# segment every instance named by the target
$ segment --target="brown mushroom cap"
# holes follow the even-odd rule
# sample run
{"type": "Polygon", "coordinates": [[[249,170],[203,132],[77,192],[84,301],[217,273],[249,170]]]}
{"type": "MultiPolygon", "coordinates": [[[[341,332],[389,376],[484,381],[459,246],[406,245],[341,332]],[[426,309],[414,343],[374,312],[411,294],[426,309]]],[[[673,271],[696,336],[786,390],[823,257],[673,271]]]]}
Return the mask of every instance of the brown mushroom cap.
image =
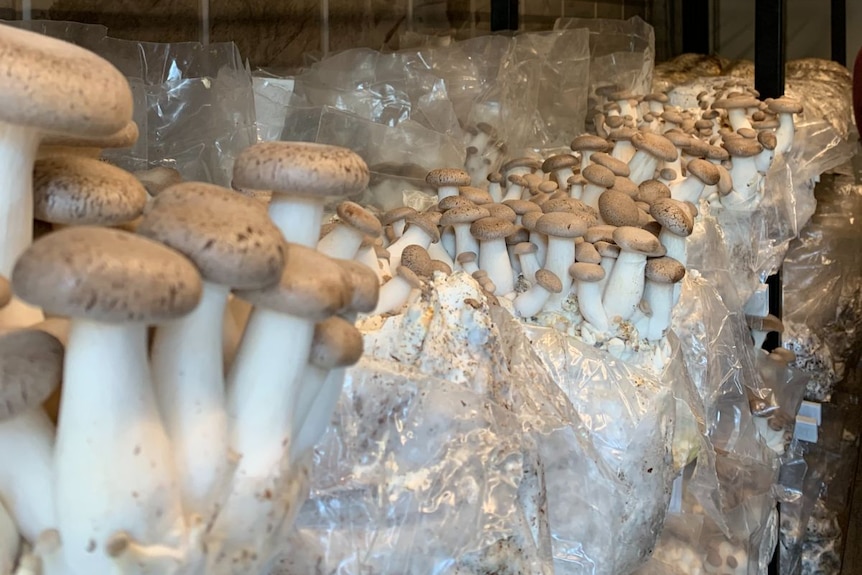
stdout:
{"type": "Polygon", "coordinates": [[[616,176],[610,169],[598,164],[590,164],[583,170],[582,174],[589,183],[606,188],[610,188],[614,185],[616,176]]]}
{"type": "Polygon", "coordinates": [[[602,218],[607,224],[615,226],[632,226],[637,224],[639,218],[638,213],[638,208],[633,199],[629,196],[620,192],[616,192],[612,190],[606,190],[599,198],[599,212],[602,218]]]}
{"type": "MultiPolygon", "coordinates": [[[[454,195],[450,196],[447,196],[440,200],[436,205],[437,210],[443,213],[448,210],[458,207],[466,206],[475,204],[466,198],[459,195],[454,195]]],[[[411,208],[406,208],[412,210],[412,213],[417,213],[411,208]]],[[[395,208],[399,210],[404,208],[395,208]]]]}
{"type": "Polygon", "coordinates": [[[669,284],[676,283],[682,280],[686,272],[685,268],[678,260],[665,256],[664,257],[652,258],[647,261],[645,271],[645,275],[647,279],[655,282],[669,284]]]}
{"type": "Polygon", "coordinates": [[[355,229],[360,233],[375,238],[381,236],[383,232],[382,225],[376,216],[360,205],[351,201],[341,201],[336,208],[336,213],[341,221],[355,229]]]}
{"type": "Polygon", "coordinates": [[[336,261],[341,267],[349,295],[347,306],[341,312],[370,313],[375,309],[378,301],[380,284],[377,274],[367,266],[354,260],[337,259],[336,261]]]}
{"type": "Polygon", "coordinates": [[[550,157],[544,161],[541,168],[544,172],[549,173],[559,169],[570,168],[578,164],[579,160],[574,156],[570,154],[559,154],[550,157]]]}
{"type": "Polygon", "coordinates": [[[461,186],[459,189],[460,196],[475,204],[480,205],[491,203],[494,201],[490,194],[483,189],[471,186],[461,186]]]}
{"type": "Polygon", "coordinates": [[[68,155],[43,157],[35,162],[33,176],[34,218],[56,224],[97,225],[111,226],[131,221],[140,216],[148,199],[148,194],[142,184],[131,174],[119,168],[92,158],[68,155]]]}
{"type": "Polygon", "coordinates": [[[502,184],[505,180],[503,176],[500,172],[490,172],[486,178],[489,183],[497,183],[502,184]]]}
{"type": "Polygon", "coordinates": [[[614,186],[608,189],[611,190],[622,193],[632,198],[634,198],[638,193],[638,186],[626,177],[618,176],[615,180],[614,186]]]}
{"type": "Polygon", "coordinates": [[[720,176],[718,168],[711,162],[699,158],[695,158],[686,164],[686,170],[688,173],[693,175],[706,185],[714,185],[718,183],[720,176]]]}
{"type": "Polygon", "coordinates": [[[614,242],[619,246],[621,250],[638,253],[651,257],[656,257],[663,256],[665,251],[658,239],[654,235],[647,231],[639,228],[628,226],[616,228],[613,235],[614,242]]]}
{"type": "Polygon", "coordinates": [[[545,180],[540,183],[536,188],[536,193],[549,194],[556,192],[559,188],[559,184],[557,182],[549,180],[545,180]]]}
{"type": "Polygon", "coordinates": [[[39,409],[41,405],[59,386],[62,378],[64,349],[63,344],[56,338],[45,331],[33,328],[4,331],[0,334],[0,422],[4,421],[31,409],[39,409]]]}
{"type": "Polygon", "coordinates": [[[409,268],[418,276],[423,277],[427,277],[431,275],[432,271],[432,260],[427,250],[419,245],[413,244],[405,247],[402,253],[401,265],[409,268]]]}
{"type": "Polygon", "coordinates": [[[500,218],[513,223],[517,220],[517,215],[514,210],[505,204],[494,203],[482,206],[489,211],[490,217],[500,218]]]}
{"type": "Polygon", "coordinates": [[[533,211],[525,213],[522,217],[521,224],[525,228],[532,233],[535,229],[535,225],[538,220],[545,213],[541,211],[533,211]]]}
{"type": "Polygon", "coordinates": [[[777,147],[777,138],[773,132],[768,132],[764,131],[758,133],[757,139],[758,141],[764,149],[772,151],[777,147]]]}
{"type": "Polygon", "coordinates": [[[535,275],[536,283],[549,292],[556,294],[562,292],[562,284],[560,278],[555,274],[549,270],[542,268],[537,270],[535,275]]]}
{"type": "Polygon", "coordinates": [[[574,151],[607,151],[611,146],[608,141],[601,137],[589,134],[584,134],[574,138],[569,147],[574,151]]]}
{"type": "Polygon", "coordinates": [[[471,252],[462,252],[456,256],[456,263],[463,265],[467,263],[475,262],[478,257],[475,252],[469,251],[471,252]]]}
{"type": "Polygon", "coordinates": [[[653,203],[650,209],[650,214],[661,226],[677,236],[686,237],[692,234],[694,224],[692,216],[684,204],[676,200],[668,199],[660,199],[653,203]]]}
{"type": "Polygon", "coordinates": [[[762,151],[762,147],[756,139],[749,139],[736,136],[738,137],[733,137],[725,138],[722,145],[732,157],[751,157],[757,155],[762,151]]]}
{"type": "Polygon", "coordinates": [[[431,243],[437,243],[440,239],[440,232],[437,226],[437,222],[442,218],[442,214],[436,214],[441,217],[439,219],[430,212],[425,212],[423,213],[416,213],[407,217],[406,220],[408,228],[411,226],[416,226],[420,228],[431,237],[431,243]]]}
{"type": "Polygon", "coordinates": [[[616,226],[610,225],[595,225],[589,227],[584,236],[585,241],[589,242],[594,244],[601,241],[609,242],[613,242],[613,234],[616,229],[616,226]]]}
{"type": "Polygon", "coordinates": [[[137,230],[138,234],[164,244],[180,252],[192,261],[206,281],[239,289],[255,289],[274,284],[279,280],[284,264],[284,240],[279,230],[272,222],[262,204],[235,192],[211,184],[189,182],[170,187],[153,200],[137,230]]]}
{"type": "Polygon", "coordinates": [[[595,263],[576,262],[571,264],[568,271],[569,271],[570,276],[580,282],[585,282],[589,283],[601,281],[605,276],[605,270],[599,265],[595,263]]]}
{"type": "Polygon", "coordinates": [[[272,141],[254,144],[242,151],[236,159],[233,169],[233,184],[241,188],[253,190],[264,190],[299,197],[315,198],[353,196],[365,189],[369,181],[369,170],[362,158],[346,148],[315,143],[272,141]]]}
{"type": "Polygon", "coordinates": [[[180,172],[174,169],[163,166],[157,166],[147,170],[135,172],[134,175],[142,184],[150,196],[155,197],[164,190],[173,185],[181,183],[183,180],[180,172]]]}
{"type": "Polygon", "coordinates": [[[512,223],[504,219],[491,216],[479,219],[472,224],[470,230],[472,235],[477,239],[481,241],[487,241],[499,239],[503,239],[517,231],[518,227],[512,223]]]}
{"type": "Polygon", "coordinates": [[[43,147],[50,147],[79,148],[88,147],[102,149],[119,149],[133,147],[139,138],[138,126],[133,120],[129,120],[121,129],[109,135],[98,137],[87,138],[74,134],[46,134],[39,143],[43,147]]]}
{"type": "Polygon", "coordinates": [[[776,114],[781,113],[799,114],[803,112],[803,107],[800,102],[786,96],[774,99],[767,99],[766,103],[769,111],[776,114]]]}
{"type": "Polygon", "coordinates": [[[532,157],[521,157],[512,159],[504,163],[501,167],[501,171],[504,173],[517,168],[527,168],[533,171],[541,169],[542,161],[532,157]]]}
{"type": "Polygon", "coordinates": [[[315,326],[309,358],[309,363],[321,368],[329,370],[352,365],[359,361],[363,352],[363,340],[361,332],[351,323],[338,316],[334,316],[318,322],[315,326]]]}
{"type": "Polygon", "coordinates": [[[671,197],[671,192],[667,185],[656,179],[651,179],[643,182],[638,186],[638,193],[634,199],[640,201],[651,204],[659,199],[671,197]]]}
{"type": "Polygon", "coordinates": [[[630,175],[630,169],[628,164],[604,152],[595,152],[590,158],[591,162],[599,165],[611,170],[615,176],[626,178],[630,175]]]}
{"type": "Polygon", "coordinates": [[[463,206],[453,208],[444,212],[439,223],[441,226],[445,227],[461,223],[471,223],[479,219],[490,216],[489,211],[483,207],[472,204],[468,204],[463,206]]]}
{"type": "Polygon", "coordinates": [[[503,204],[509,207],[514,211],[516,215],[523,215],[531,211],[542,211],[542,208],[533,202],[527,200],[513,199],[504,201],[503,204]]]}
{"type": "Polygon", "coordinates": [[[670,182],[676,180],[677,176],[677,171],[671,168],[666,167],[661,169],[658,176],[662,179],[670,182]]]}
{"type": "MultiPolygon", "coordinates": [[[[414,208],[406,206],[401,206],[389,210],[380,217],[381,224],[385,226],[401,220],[418,213],[414,208]]],[[[457,197],[456,195],[451,197],[457,197]]]]}
{"type": "Polygon", "coordinates": [[[593,244],[599,254],[603,258],[617,258],[620,253],[619,247],[614,244],[610,243],[606,241],[598,241],[593,244]]]}
{"type": "Polygon", "coordinates": [[[11,281],[14,293],[20,298],[43,309],[47,314],[89,319],[109,323],[132,322],[153,323],[178,318],[192,311],[198,304],[202,291],[201,278],[195,266],[179,253],[163,245],[143,237],[115,229],[81,226],[66,228],[43,237],[31,245],[19,258],[13,270],[11,281]]]}
{"type": "Polygon", "coordinates": [[[514,255],[522,255],[535,253],[538,251],[538,247],[534,244],[530,242],[522,242],[515,245],[514,250],[514,255]]]}
{"type": "Polygon", "coordinates": [[[351,286],[346,282],[342,267],[337,261],[322,254],[311,248],[297,244],[285,243],[285,263],[279,282],[261,289],[249,290],[233,290],[237,296],[257,306],[308,319],[318,321],[338,313],[349,306],[351,295],[351,286]]]}
{"type": "Polygon", "coordinates": [[[658,159],[668,162],[672,162],[676,160],[678,156],[678,151],[671,141],[662,136],[648,132],[639,132],[632,137],[632,144],[637,150],[646,152],[658,159]]]}
{"type": "Polygon", "coordinates": [[[578,243],[575,247],[575,258],[577,262],[592,263],[597,264],[601,262],[601,257],[594,245],[586,241],[578,243]]]}
{"type": "Polygon", "coordinates": [[[779,347],[772,350],[769,355],[774,359],[781,361],[783,363],[788,364],[792,363],[796,361],[796,354],[792,351],[786,348],[779,347]]]}
{"type": "Polygon", "coordinates": [[[572,238],[584,236],[588,228],[588,223],[585,218],[577,214],[562,212],[553,212],[545,214],[537,220],[535,227],[536,231],[551,236],[563,238],[572,238]]]}
{"type": "Polygon", "coordinates": [[[755,97],[748,95],[741,95],[736,97],[731,96],[717,100],[710,106],[714,109],[725,109],[730,110],[734,109],[758,107],[760,103],[755,97]]]}
{"type": "Polygon", "coordinates": [[[3,104],[0,108],[0,121],[15,125],[31,126],[44,132],[71,134],[85,138],[96,138],[110,136],[122,129],[132,119],[133,103],[129,83],[119,70],[93,52],[60,40],[32,32],[4,25],[0,34],[0,75],[4,80],[0,89],[3,104]]]}

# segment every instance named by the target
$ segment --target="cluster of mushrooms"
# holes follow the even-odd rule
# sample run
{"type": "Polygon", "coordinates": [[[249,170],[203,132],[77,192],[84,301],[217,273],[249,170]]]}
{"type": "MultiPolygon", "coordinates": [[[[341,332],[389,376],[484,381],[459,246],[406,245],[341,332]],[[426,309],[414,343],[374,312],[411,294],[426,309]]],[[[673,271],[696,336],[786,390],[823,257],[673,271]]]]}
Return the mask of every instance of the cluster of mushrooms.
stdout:
{"type": "Polygon", "coordinates": [[[0,490],[0,575],[49,575],[221,573],[263,573],[279,551],[307,487],[308,457],[329,423],[342,386],[344,369],[361,358],[362,336],[354,326],[355,315],[375,309],[379,289],[376,273],[345,255],[343,242],[316,247],[326,200],[357,195],[368,185],[369,172],[362,159],[347,149],[313,144],[279,142],[248,147],[236,161],[233,184],[239,189],[272,194],[269,205],[240,192],[205,183],[181,182],[176,172],[162,167],[135,175],[97,159],[103,148],[132,146],[137,137],[128,82],[116,69],[90,52],[48,37],[0,26],[0,64],[7,79],[0,88],[5,103],[0,118],[3,236],[0,245],[0,490]]]}

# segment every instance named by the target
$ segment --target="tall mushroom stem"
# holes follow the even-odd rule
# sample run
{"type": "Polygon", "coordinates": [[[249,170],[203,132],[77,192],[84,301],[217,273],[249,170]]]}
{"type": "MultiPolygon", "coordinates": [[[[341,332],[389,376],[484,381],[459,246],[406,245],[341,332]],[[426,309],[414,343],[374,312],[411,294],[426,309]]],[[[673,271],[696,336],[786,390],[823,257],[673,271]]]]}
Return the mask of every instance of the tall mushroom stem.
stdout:
{"type": "Polygon", "coordinates": [[[303,198],[274,193],[269,206],[269,215],[288,241],[306,246],[313,247],[317,245],[324,208],[324,203],[318,198],[303,198]]]}
{"type": "Polygon", "coordinates": [[[123,529],[147,544],[162,543],[173,544],[186,536],[179,489],[175,476],[170,442],[160,419],[147,358],[147,328],[141,324],[110,324],[73,318],[64,362],[64,389],[57,438],[54,474],[57,520],[67,562],[81,572],[111,573],[111,561],[104,553],[94,552],[93,547],[102,545],[111,534],[123,529]]]}
{"type": "Polygon", "coordinates": [[[623,320],[629,319],[632,315],[640,302],[643,292],[645,279],[644,275],[646,262],[646,255],[622,250],[613,268],[605,288],[603,300],[605,310],[609,320],[619,316],[623,320]]]}
{"type": "Polygon", "coordinates": [[[21,539],[16,525],[13,519],[4,506],[2,501],[0,501],[0,573],[7,574],[12,573],[19,553],[21,539]]]}
{"type": "Polygon", "coordinates": [[[652,313],[649,320],[646,333],[641,335],[651,341],[656,341],[662,338],[666,329],[670,326],[673,305],[674,303],[674,284],[670,283],[660,283],[647,279],[644,287],[643,299],[647,302],[652,313]]]}
{"type": "Polygon", "coordinates": [[[227,427],[222,346],[223,325],[228,297],[228,287],[204,281],[201,302],[191,313],[180,319],[160,325],[156,331],[151,352],[153,373],[160,412],[173,447],[173,456],[186,516],[199,515],[207,522],[214,516],[219,494],[229,473],[227,427]]]}
{"type": "Polygon", "coordinates": [[[309,378],[309,389],[313,386],[317,393],[311,400],[301,405],[302,420],[297,427],[296,439],[291,448],[291,461],[296,461],[319,441],[329,424],[336,406],[341,395],[345,380],[346,368],[338,368],[331,370],[326,370],[317,366],[309,365],[306,373],[309,378]]]}

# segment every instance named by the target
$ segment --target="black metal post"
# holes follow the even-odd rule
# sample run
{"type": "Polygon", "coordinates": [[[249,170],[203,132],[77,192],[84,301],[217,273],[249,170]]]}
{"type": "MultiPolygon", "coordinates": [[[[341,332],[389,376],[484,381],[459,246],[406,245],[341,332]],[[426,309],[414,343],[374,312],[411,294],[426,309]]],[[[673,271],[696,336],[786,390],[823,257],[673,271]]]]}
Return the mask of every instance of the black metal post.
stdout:
{"type": "Polygon", "coordinates": [[[491,0],[490,28],[492,32],[508,30],[515,31],[519,29],[519,4],[518,0],[491,0]]]}
{"type": "Polygon", "coordinates": [[[710,21],[711,13],[709,0],[685,0],[682,4],[682,49],[684,53],[711,54],[710,39],[711,34],[710,21]]]}
{"type": "Polygon", "coordinates": [[[844,66],[847,66],[847,54],[846,50],[847,32],[847,21],[846,0],[831,0],[831,56],[832,60],[844,66]]]}

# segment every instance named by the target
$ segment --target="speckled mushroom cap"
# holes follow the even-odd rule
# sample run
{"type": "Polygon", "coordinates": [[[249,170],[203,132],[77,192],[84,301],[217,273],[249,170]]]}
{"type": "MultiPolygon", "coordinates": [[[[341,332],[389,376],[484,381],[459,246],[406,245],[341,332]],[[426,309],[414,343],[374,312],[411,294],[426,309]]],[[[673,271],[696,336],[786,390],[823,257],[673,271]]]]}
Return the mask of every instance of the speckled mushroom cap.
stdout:
{"type": "Polygon", "coordinates": [[[351,291],[341,267],[337,261],[324,255],[309,247],[291,243],[285,243],[285,265],[278,282],[265,288],[252,290],[234,290],[235,295],[254,305],[311,320],[320,320],[336,314],[347,307],[350,301],[351,291]]]}
{"type": "Polygon", "coordinates": [[[121,129],[109,135],[99,137],[99,136],[89,138],[83,137],[77,134],[48,134],[43,137],[41,141],[41,147],[86,147],[102,149],[119,149],[133,147],[139,138],[139,130],[137,125],[133,120],[129,120],[121,129]]]}
{"type": "Polygon", "coordinates": [[[714,101],[711,107],[714,109],[728,109],[726,110],[745,108],[751,108],[758,107],[760,103],[756,98],[750,95],[742,95],[735,97],[732,94],[731,96],[714,101]]]}
{"type": "Polygon", "coordinates": [[[360,193],[367,187],[369,180],[369,170],[362,158],[346,148],[315,143],[274,141],[254,144],[241,152],[234,162],[232,184],[240,188],[254,190],[265,190],[298,197],[348,197],[360,193]]]}
{"type": "Polygon", "coordinates": [[[595,248],[599,254],[602,258],[610,258],[614,259],[618,257],[620,252],[619,247],[612,243],[605,241],[598,241],[593,244],[595,248]]]}
{"type": "Polygon", "coordinates": [[[678,156],[678,151],[671,141],[660,135],[648,132],[639,132],[631,138],[632,145],[639,151],[644,151],[661,160],[668,162],[672,162],[676,160],[678,156]]]}
{"type": "Polygon", "coordinates": [[[506,205],[498,203],[488,204],[482,206],[489,211],[490,217],[493,217],[503,219],[512,223],[516,222],[517,215],[512,208],[506,205]]]}
{"type": "Polygon", "coordinates": [[[529,231],[525,227],[516,225],[515,230],[512,234],[506,236],[506,244],[512,246],[525,242],[529,241],[529,231]]]}
{"type": "Polygon", "coordinates": [[[638,187],[638,192],[634,199],[636,200],[651,204],[660,199],[665,198],[671,198],[671,192],[667,185],[659,180],[653,179],[642,182],[638,187]]]}
{"type": "Polygon", "coordinates": [[[495,217],[486,217],[473,222],[470,229],[472,235],[480,241],[488,241],[502,239],[516,232],[519,228],[512,223],[504,219],[495,217]]]}
{"type": "Polygon", "coordinates": [[[712,163],[706,160],[695,158],[686,164],[686,171],[702,182],[707,185],[714,185],[718,183],[720,177],[720,173],[717,167],[712,163]]]}
{"type": "Polygon", "coordinates": [[[543,163],[541,168],[544,172],[549,173],[559,169],[570,168],[580,163],[579,160],[574,156],[570,154],[559,154],[547,158],[543,163]]]}
{"type": "Polygon", "coordinates": [[[30,409],[38,409],[60,384],[63,370],[64,347],[58,339],[41,329],[24,329],[4,331],[0,334],[0,422],[20,414],[30,409]]]}
{"type": "Polygon", "coordinates": [[[255,289],[272,285],[279,280],[284,264],[284,240],[279,230],[272,222],[261,204],[238,193],[210,184],[190,182],[170,187],[153,200],[137,229],[137,233],[166,245],[180,252],[192,261],[206,281],[239,289],[255,289]]]}
{"type": "Polygon", "coordinates": [[[431,237],[431,243],[437,243],[440,239],[440,232],[436,224],[442,219],[442,214],[437,213],[436,215],[432,212],[424,212],[422,213],[415,213],[405,218],[408,227],[415,226],[420,228],[431,237]]]}
{"type": "Polygon", "coordinates": [[[80,137],[91,138],[110,136],[120,130],[131,120],[133,107],[131,91],[126,78],[111,64],[92,52],[66,42],[36,33],[4,25],[0,27],[0,75],[4,80],[0,89],[0,99],[4,103],[0,110],[0,121],[16,125],[29,126],[50,133],[74,134],[80,137]]]}
{"type": "Polygon", "coordinates": [[[8,279],[4,276],[0,275],[0,308],[5,307],[11,301],[12,295],[12,290],[11,285],[8,279]]]}
{"type": "Polygon", "coordinates": [[[533,202],[528,200],[516,199],[503,201],[503,204],[509,207],[518,215],[523,215],[531,211],[540,211],[543,209],[533,202]]]}
{"type": "Polygon", "coordinates": [[[551,180],[545,180],[538,184],[535,192],[543,194],[550,194],[558,191],[560,186],[558,182],[551,180]]]}
{"type": "Polygon", "coordinates": [[[638,212],[638,208],[633,199],[629,196],[623,193],[611,190],[607,190],[601,194],[598,201],[599,207],[599,213],[606,224],[616,226],[632,226],[637,225],[639,217],[638,212]]]}
{"type": "Polygon", "coordinates": [[[575,259],[579,262],[600,264],[601,257],[593,244],[586,241],[578,243],[575,247],[575,259]]]}
{"type": "Polygon", "coordinates": [[[635,227],[626,226],[615,229],[613,236],[614,241],[621,250],[638,253],[650,257],[657,257],[665,255],[665,251],[662,245],[656,236],[645,230],[635,227]]]}
{"type": "Polygon", "coordinates": [[[532,171],[541,169],[542,161],[532,157],[520,157],[518,158],[510,159],[501,166],[501,171],[504,173],[517,168],[528,168],[532,171]]]}
{"type": "Polygon", "coordinates": [[[471,182],[470,176],[465,170],[454,168],[441,168],[430,171],[425,178],[426,183],[435,188],[452,186],[453,187],[469,186],[471,182]]]}
{"type": "Polygon", "coordinates": [[[596,263],[576,262],[571,264],[568,271],[571,277],[577,281],[589,283],[601,281],[605,276],[605,269],[596,263]]]}
{"type": "Polygon", "coordinates": [[[766,103],[769,111],[776,114],[781,113],[799,114],[803,112],[803,106],[796,100],[785,96],[774,99],[767,99],[766,103]]]}
{"type": "Polygon", "coordinates": [[[553,198],[543,202],[540,208],[543,213],[559,212],[575,213],[583,210],[585,204],[575,199],[567,196],[565,197],[553,198]]]}
{"type": "Polygon", "coordinates": [[[336,213],[341,221],[355,229],[362,234],[376,238],[382,235],[382,225],[376,216],[360,205],[351,201],[341,201],[336,208],[336,213]]]}
{"type": "Polygon", "coordinates": [[[532,212],[528,212],[523,215],[521,221],[521,225],[531,232],[535,231],[535,225],[538,220],[544,213],[541,211],[534,211],[532,212]]]}
{"type": "Polygon", "coordinates": [[[610,132],[608,139],[613,142],[622,141],[631,141],[634,136],[639,133],[636,129],[628,127],[621,127],[610,132]]]}
{"type": "Polygon", "coordinates": [[[549,292],[555,294],[562,292],[562,283],[560,279],[556,274],[545,268],[542,268],[536,271],[535,276],[536,283],[549,292]]]}
{"type": "Polygon", "coordinates": [[[729,159],[729,153],[723,147],[710,145],[707,152],[705,156],[706,159],[711,160],[724,161],[729,159]]]}
{"type": "Polygon", "coordinates": [[[182,182],[182,176],[177,170],[163,166],[157,166],[150,169],[136,172],[133,174],[142,184],[150,196],[154,197],[169,187],[182,182]]]}
{"type": "Polygon", "coordinates": [[[492,172],[487,175],[486,179],[490,183],[495,183],[500,184],[504,183],[505,179],[502,173],[498,172],[492,172]]]}
{"type": "Polygon", "coordinates": [[[751,330],[767,332],[774,332],[783,333],[784,329],[784,325],[779,318],[769,313],[767,316],[761,317],[746,315],[746,320],[748,325],[751,330]]]}
{"type": "Polygon", "coordinates": [[[309,358],[309,363],[323,369],[333,369],[352,365],[359,361],[363,352],[363,340],[361,332],[351,323],[337,316],[333,316],[317,323],[315,326],[309,358]]]}
{"type": "MultiPolygon", "coordinates": [[[[471,205],[475,205],[471,201],[464,197],[457,195],[450,196],[447,196],[442,199],[436,204],[436,208],[442,213],[451,209],[471,205]]],[[[396,208],[396,210],[406,209],[404,208],[396,208]]],[[[405,208],[411,210],[413,208],[405,208]]],[[[414,209],[413,213],[415,213],[414,209]]]]}
{"type": "Polygon", "coordinates": [[[583,170],[582,174],[589,183],[606,188],[610,188],[614,185],[616,176],[611,170],[598,164],[590,164],[583,170]]]}
{"type": "Polygon", "coordinates": [[[685,275],[686,271],[685,267],[677,260],[673,258],[665,256],[666,257],[652,258],[647,261],[645,269],[645,275],[647,279],[659,283],[671,284],[681,281],[685,275]]]}
{"type": "Polygon", "coordinates": [[[491,195],[483,189],[471,186],[463,186],[459,188],[460,196],[477,205],[481,205],[491,203],[494,201],[491,195]]]}
{"type": "Polygon", "coordinates": [[[777,138],[773,132],[762,131],[758,133],[757,140],[765,150],[770,150],[770,151],[775,149],[777,145],[777,138]]]}
{"type": "Polygon", "coordinates": [[[426,249],[419,245],[413,244],[405,247],[402,253],[401,261],[401,265],[410,269],[420,277],[426,277],[431,275],[432,271],[432,259],[426,249]]]}
{"type": "Polygon", "coordinates": [[[42,158],[35,162],[33,176],[34,218],[44,221],[59,224],[92,225],[112,226],[131,221],[140,216],[148,200],[148,194],[138,179],[126,171],[95,159],[69,155],[60,155],[42,158]]]}
{"type": "MultiPolygon", "coordinates": [[[[407,206],[401,206],[389,210],[380,217],[381,224],[385,226],[406,218],[417,213],[417,212],[414,208],[407,206]]],[[[452,196],[453,198],[458,196],[452,196]]]]}
{"type": "Polygon", "coordinates": [[[538,247],[534,244],[528,241],[527,241],[516,244],[513,251],[515,255],[523,255],[536,253],[538,251],[538,247]]]}
{"type": "Polygon", "coordinates": [[[608,141],[601,137],[590,134],[583,134],[574,138],[569,147],[574,151],[582,152],[583,151],[605,151],[610,149],[611,145],[608,141]]]}
{"type": "Polygon", "coordinates": [[[762,151],[762,147],[756,139],[749,139],[737,136],[733,137],[725,138],[722,145],[732,157],[751,157],[757,155],[762,151]]]}
{"type": "Polygon", "coordinates": [[[674,181],[677,177],[677,171],[671,168],[666,167],[659,170],[659,177],[667,181],[674,181]]]}
{"type": "Polygon", "coordinates": [[[616,177],[628,177],[630,174],[630,168],[626,163],[604,152],[595,152],[590,158],[591,162],[609,169],[616,177]]]}
{"type": "Polygon", "coordinates": [[[677,236],[686,237],[692,234],[693,228],[693,217],[683,203],[673,199],[661,199],[653,203],[650,209],[650,215],[665,229],[677,236]]]}
{"type": "Polygon", "coordinates": [[[440,226],[444,227],[451,226],[456,224],[471,223],[479,219],[490,216],[489,211],[483,207],[472,204],[469,204],[453,208],[444,212],[440,221],[440,226]]]}
{"type": "Polygon", "coordinates": [[[341,313],[353,312],[358,313],[369,313],[375,309],[378,301],[380,284],[377,274],[369,267],[354,260],[337,259],[336,262],[341,266],[346,285],[350,295],[346,308],[342,309],[341,313]]]}
{"type": "Polygon", "coordinates": [[[595,225],[590,227],[589,227],[584,236],[585,241],[596,244],[598,241],[613,242],[613,234],[617,226],[609,225],[595,225]]]}
{"type": "Polygon", "coordinates": [[[108,323],[140,322],[155,323],[180,317],[192,311],[198,304],[202,291],[201,278],[195,266],[178,252],[147,238],[116,229],[79,226],[66,228],[43,237],[32,244],[19,258],[13,270],[11,281],[14,293],[26,302],[42,308],[46,314],[86,319],[108,323]]]}
{"type": "Polygon", "coordinates": [[[688,134],[677,129],[661,134],[678,148],[687,148],[694,139],[688,134]]]}
{"type": "Polygon", "coordinates": [[[582,237],[586,232],[589,226],[585,218],[578,214],[562,212],[547,213],[537,220],[535,227],[536,231],[551,236],[561,238],[571,238],[582,237]]]}
{"type": "Polygon", "coordinates": [[[632,198],[636,196],[638,192],[638,186],[631,181],[628,177],[617,176],[613,186],[609,190],[622,193],[632,198]]]}

